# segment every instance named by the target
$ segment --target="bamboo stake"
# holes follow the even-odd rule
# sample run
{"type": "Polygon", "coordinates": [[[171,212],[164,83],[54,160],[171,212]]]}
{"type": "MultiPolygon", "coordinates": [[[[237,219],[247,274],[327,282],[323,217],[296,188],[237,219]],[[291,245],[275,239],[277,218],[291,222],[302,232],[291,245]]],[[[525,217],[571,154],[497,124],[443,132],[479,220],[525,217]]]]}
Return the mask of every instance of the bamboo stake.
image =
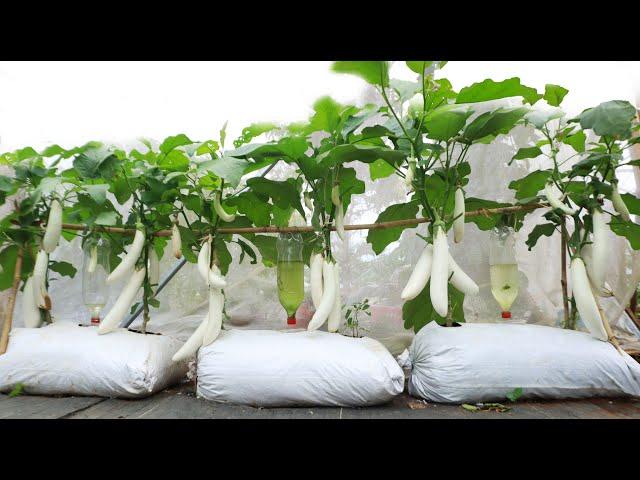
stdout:
{"type": "Polygon", "coordinates": [[[569,307],[568,302],[567,279],[567,259],[566,257],[567,249],[566,232],[564,218],[563,216],[561,227],[561,282],[563,302],[564,318],[564,328],[566,329],[570,327],[569,322],[569,307]]]}
{"type": "MultiPolygon", "coordinates": [[[[292,233],[313,232],[317,230],[312,226],[298,227],[283,227],[267,226],[265,227],[231,227],[227,228],[223,227],[216,229],[220,234],[246,233],[292,233]]],[[[415,225],[429,222],[430,218],[414,218],[370,224],[365,224],[345,225],[345,230],[372,230],[394,228],[405,226],[415,225]]],[[[519,205],[489,209],[480,209],[464,213],[466,217],[473,217],[482,215],[489,216],[493,214],[518,212],[534,210],[540,208],[546,207],[546,204],[538,203],[533,204],[519,205]]],[[[130,235],[135,235],[135,227],[119,227],[95,226],[96,230],[119,234],[130,235]]],[[[67,230],[80,231],[85,230],[86,226],[78,224],[62,223],[63,230],[67,230]]],[[[169,230],[161,230],[154,233],[154,236],[161,237],[170,237],[172,232],[169,230]]],[[[331,230],[335,231],[335,226],[329,226],[331,230]]]]}
{"type": "Polygon", "coordinates": [[[9,336],[12,326],[13,314],[17,293],[20,282],[22,270],[23,256],[24,252],[22,247],[20,247],[16,259],[13,283],[8,302],[5,314],[5,318],[0,339],[0,355],[3,355],[6,351],[8,347],[9,336]]]}

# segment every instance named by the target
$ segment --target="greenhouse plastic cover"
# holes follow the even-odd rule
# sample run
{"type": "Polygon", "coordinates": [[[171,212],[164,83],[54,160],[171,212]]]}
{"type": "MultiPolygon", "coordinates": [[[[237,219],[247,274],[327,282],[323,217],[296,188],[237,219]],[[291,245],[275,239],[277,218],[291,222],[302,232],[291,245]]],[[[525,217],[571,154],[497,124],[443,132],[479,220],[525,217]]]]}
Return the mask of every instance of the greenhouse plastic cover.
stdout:
{"type": "Polygon", "coordinates": [[[409,394],[431,401],[446,403],[469,403],[506,400],[508,395],[516,389],[522,389],[522,399],[537,398],[557,399],[570,398],[640,396],[640,365],[626,353],[618,350],[610,343],[597,340],[586,333],[535,325],[510,325],[466,324],[453,328],[442,327],[433,322],[420,330],[408,351],[411,370],[408,386],[409,394]]]}
{"type": "Polygon", "coordinates": [[[199,350],[197,366],[197,395],[208,400],[265,407],[314,405],[329,406],[366,406],[386,403],[403,391],[405,378],[402,370],[384,346],[370,338],[352,338],[320,331],[305,332],[247,331],[232,330],[223,332],[215,342],[199,350]]]}
{"type": "Polygon", "coordinates": [[[83,327],[63,322],[36,329],[14,328],[11,333],[8,349],[0,362],[0,392],[8,392],[21,383],[25,393],[47,395],[58,394],[132,398],[144,397],[162,390],[181,381],[187,372],[187,362],[174,363],[170,358],[181,347],[181,342],[168,336],[140,334],[121,329],[107,335],[98,335],[96,327],[83,327]]]}
{"type": "MultiPolygon", "coordinates": [[[[348,231],[344,243],[333,234],[332,243],[336,257],[341,265],[341,302],[348,305],[369,298],[372,315],[361,320],[366,335],[379,340],[396,356],[411,344],[413,332],[403,327],[401,292],[425,243],[416,234],[426,234],[427,224],[406,229],[398,241],[392,243],[378,256],[366,241],[367,230],[348,231]]],[[[560,282],[560,236],[541,237],[530,252],[525,244],[528,234],[546,212],[544,208],[528,214],[516,238],[516,253],[520,275],[520,291],[511,311],[514,320],[539,325],[562,326],[563,312],[560,282]]],[[[261,329],[282,329],[286,327],[286,315],[278,300],[275,268],[267,268],[261,264],[238,263],[241,249],[229,246],[235,262],[229,268],[225,310],[229,317],[224,328],[261,329]]],[[[469,157],[471,168],[470,182],[465,188],[467,197],[478,197],[503,202],[514,202],[514,192],[508,189],[509,183],[537,169],[550,167],[542,159],[519,161],[507,164],[519,148],[538,140],[532,127],[518,126],[508,135],[502,135],[489,145],[478,144],[471,147],[469,157]]],[[[151,330],[185,339],[196,329],[207,309],[207,288],[199,278],[195,264],[186,264],[159,295],[161,307],[152,309],[151,330]]],[[[610,259],[607,280],[616,298],[602,298],[602,306],[622,344],[637,342],[640,331],[624,313],[624,308],[640,279],[640,255],[632,250],[625,238],[608,232],[610,259]]],[[[450,237],[450,250],[456,261],[479,285],[480,295],[465,298],[464,309],[467,322],[502,322],[499,308],[491,293],[489,271],[489,232],[479,230],[474,223],[467,223],[464,241],[456,245],[450,237]]],[[[397,175],[371,182],[367,165],[351,162],[359,178],[366,182],[366,193],[352,196],[345,223],[372,223],[383,210],[392,204],[406,201],[408,189],[397,175]]],[[[53,300],[53,315],[56,321],[82,322],[89,320],[82,299],[80,239],[76,238],[71,244],[63,240],[51,258],[69,261],[80,271],[74,279],[64,277],[51,282],[50,290],[53,300]]],[[[305,268],[306,299],[297,312],[299,327],[305,327],[313,311],[309,288],[309,270],[305,268]]],[[[476,107],[476,116],[482,112],[483,105],[487,108],[518,105],[522,100],[513,98],[489,102],[476,107]]],[[[282,179],[294,173],[292,167],[281,162],[269,173],[269,178],[282,179]]],[[[620,190],[627,191],[640,184],[630,173],[621,180],[620,190]]],[[[160,264],[164,275],[172,268],[176,260],[166,252],[160,264]]],[[[14,325],[22,326],[21,301],[17,298],[14,325]]],[[[107,310],[112,305],[123,285],[113,285],[107,310]]],[[[573,154],[571,147],[563,146],[559,154],[560,160],[573,154]]],[[[563,169],[581,158],[577,156],[564,164],[563,169]]],[[[584,330],[584,325],[578,321],[578,328],[584,330]]]]}

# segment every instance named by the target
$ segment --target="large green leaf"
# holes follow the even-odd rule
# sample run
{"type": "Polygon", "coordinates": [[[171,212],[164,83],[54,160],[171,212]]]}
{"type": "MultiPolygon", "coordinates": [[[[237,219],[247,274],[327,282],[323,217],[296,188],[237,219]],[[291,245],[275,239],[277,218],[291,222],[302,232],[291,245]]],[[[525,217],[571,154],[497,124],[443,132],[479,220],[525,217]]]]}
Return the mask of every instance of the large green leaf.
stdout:
{"type": "Polygon", "coordinates": [[[640,199],[629,193],[626,193],[621,195],[623,201],[627,207],[630,213],[636,215],[640,215],[640,199]]]}
{"type": "Polygon", "coordinates": [[[303,217],[305,216],[300,200],[300,193],[297,188],[296,183],[294,179],[289,179],[285,181],[277,181],[268,179],[261,177],[247,179],[247,185],[254,193],[270,198],[274,205],[285,210],[290,207],[294,208],[300,212],[303,217]]]}
{"type": "Polygon", "coordinates": [[[240,137],[236,139],[233,143],[236,148],[251,141],[254,138],[264,133],[272,131],[278,128],[277,124],[269,122],[263,122],[261,123],[256,123],[252,124],[247,127],[243,128],[242,132],[240,137]]]}
{"type": "MultiPolygon", "coordinates": [[[[501,214],[495,214],[491,215],[478,215],[470,217],[470,216],[465,217],[465,223],[475,223],[479,229],[484,231],[489,230],[495,227],[500,219],[501,214]]],[[[471,197],[465,198],[465,210],[466,212],[482,209],[492,209],[507,206],[508,204],[471,197]]]]}
{"type": "Polygon", "coordinates": [[[640,225],[630,221],[625,221],[617,216],[612,216],[609,224],[612,231],[618,235],[626,237],[631,246],[634,250],[640,250],[640,225]]]}
{"type": "Polygon", "coordinates": [[[583,130],[580,130],[574,134],[567,136],[562,139],[562,143],[564,143],[571,146],[576,152],[581,153],[585,151],[586,135],[583,130]]]}
{"type": "Polygon", "coordinates": [[[503,98],[518,96],[522,97],[528,103],[533,104],[539,100],[542,96],[533,88],[521,84],[519,77],[514,77],[500,82],[496,82],[490,79],[487,79],[483,81],[461,89],[456,99],[456,103],[469,103],[486,101],[503,98]]]}
{"type": "Polygon", "coordinates": [[[543,224],[539,224],[534,227],[530,233],[525,243],[528,247],[530,251],[536,244],[538,240],[541,236],[552,236],[555,231],[555,225],[552,223],[545,223],[543,224]]]}
{"type": "Polygon", "coordinates": [[[559,108],[541,108],[536,106],[531,108],[529,112],[524,115],[525,121],[532,124],[537,128],[541,129],[547,122],[563,117],[565,114],[563,110],[559,108]]]}
{"type": "Polygon", "coordinates": [[[425,126],[430,138],[440,141],[447,141],[458,134],[465,125],[466,121],[473,113],[473,109],[467,105],[448,104],[437,108],[426,115],[424,121],[425,126]]]}
{"type": "Polygon", "coordinates": [[[269,203],[267,203],[268,197],[259,195],[253,191],[249,190],[227,200],[226,203],[231,206],[236,206],[239,212],[247,216],[255,226],[266,226],[270,225],[271,219],[271,207],[269,203]]]}
{"type": "Polygon", "coordinates": [[[549,105],[554,106],[559,106],[566,95],[569,91],[561,86],[552,84],[545,84],[545,92],[543,98],[549,105]]]}
{"type": "Polygon", "coordinates": [[[370,176],[371,180],[374,180],[388,177],[393,174],[395,170],[392,165],[382,159],[378,159],[373,162],[369,163],[369,168],[370,176]]]}
{"type": "Polygon", "coordinates": [[[106,200],[106,195],[109,185],[105,184],[99,184],[95,185],[84,185],[83,188],[94,200],[99,205],[103,204],[106,200]]]}
{"type": "MultiPolygon", "coordinates": [[[[409,225],[383,229],[372,229],[368,231],[367,242],[371,244],[373,250],[376,254],[380,254],[389,244],[399,239],[403,231],[407,228],[414,228],[418,225],[409,225]]],[[[378,216],[375,223],[415,218],[418,212],[418,201],[411,201],[406,203],[391,205],[378,216]]]]}
{"type": "MultiPolygon", "coordinates": [[[[442,325],[446,324],[446,319],[438,315],[433,308],[430,298],[430,282],[428,282],[422,292],[415,298],[404,303],[402,310],[404,326],[407,330],[413,328],[416,333],[422,328],[430,322],[435,320],[438,324],[442,325]]],[[[459,291],[449,283],[448,288],[452,311],[452,322],[462,323],[465,321],[463,305],[464,301],[464,294],[459,291]]]]}
{"type": "Polygon", "coordinates": [[[226,155],[221,158],[212,160],[205,161],[199,164],[198,170],[202,171],[204,170],[212,172],[219,177],[224,179],[230,186],[235,187],[237,186],[245,170],[249,164],[247,160],[226,155]]]}
{"type": "Polygon", "coordinates": [[[162,143],[159,148],[162,153],[167,154],[171,151],[180,146],[189,145],[193,143],[186,135],[182,134],[177,134],[179,135],[167,137],[162,143]]]}
{"type": "Polygon", "coordinates": [[[339,176],[339,188],[345,213],[351,200],[352,195],[357,194],[361,194],[365,192],[365,183],[361,180],[357,178],[355,169],[351,168],[341,168],[339,176]]]}
{"type": "Polygon", "coordinates": [[[513,127],[529,110],[524,107],[516,107],[514,108],[501,108],[494,111],[486,112],[476,118],[465,128],[463,136],[469,141],[474,141],[491,135],[495,136],[508,133],[513,127]]]}
{"type": "Polygon", "coordinates": [[[319,155],[316,159],[317,163],[330,167],[340,164],[353,161],[359,161],[365,163],[370,163],[380,159],[384,160],[395,165],[400,163],[404,160],[406,156],[403,152],[384,147],[368,145],[350,144],[339,145],[319,155]]]}
{"type": "Polygon", "coordinates": [[[71,263],[64,261],[51,261],[49,268],[53,271],[63,276],[67,276],[68,277],[73,278],[77,272],[77,270],[71,263]]]}
{"type": "Polygon", "coordinates": [[[538,156],[543,154],[542,150],[538,147],[534,146],[535,147],[524,147],[519,149],[517,153],[513,156],[512,160],[519,160],[524,159],[535,158],[538,156]]]}
{"type": "Polygon", "coordinates": [[[615,100],[602,103],[594,108],[588,109],[582,112],[579,117],[580,125],[585,129],[592,129],[598,136],[618,136],[624,138],[629,137],[631,133],[632,123],[636,115],[636,109],[629,101],[615,100]]]}
{"type": "Polygon", "coordinates": [[[388,62],[382,61],[338,61],[333,63],[331,68],[334,72],[352,74],[360,77],[370,84],[379,85],[388,85],[389,81],[388,72],[388,62]]]}
{"type": "Polygon", "coordinates": [[[73,162],[74,167],[82,177],[86,179],[105,178],[109,178],[113,177],[118,160],[114,154],[105,147],[101,147],[88,149],[76,157],[73,162]]]}
{"type": "Polygon", "coordinates": [[[509,189],[516,191],[515,197],[518,199],[523,199],[536,196],[539,191],[544,188],[547,181],[551,174],[551,171],[545,170],[537,170],[532,172],[526,176],[517,180],[510,182],[509,189]]]}
{"type": "Polygon", "coordinates": [[[311,117],[309,126],[311,132],[316,131],[323,131],[333,133],[336,129],[341,120],[341,111],[343,110],[344,106],[337,102],[328,95],[317,100],[313,105],[314,115],[311,117]]]}

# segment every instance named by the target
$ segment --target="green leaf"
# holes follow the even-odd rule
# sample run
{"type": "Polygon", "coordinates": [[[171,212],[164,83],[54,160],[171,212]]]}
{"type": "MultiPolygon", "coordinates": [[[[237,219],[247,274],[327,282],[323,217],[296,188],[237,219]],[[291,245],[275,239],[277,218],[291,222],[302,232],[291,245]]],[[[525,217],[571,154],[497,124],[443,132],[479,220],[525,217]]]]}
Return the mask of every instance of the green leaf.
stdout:
{"type": "Polygon", "coordinates": [[[277,253],[276,244],[277,238],[273,236],[261,235],[254,235],[247,239],[259,250],[262,257],[262,261],[265,266],[270,267],[275,266],[277,262],[277,253]]]}
{"type": "Polygon", "coordinates": [[[365,163],[370,163],[382,159],[395,165],[401,163],[406,157],[405,153],[385,147],[367,145],[351,144],[344,144],[334,147],[319,155],[316,159],[317,163],[328,167],[332,167],[338,164],[354,161],[359,161],[365,163]]]}
{"type": "Polygon", "coordinates": [[[528,247],[528,250],[531,250],[533,246],[535,246],[539,238],[544,235],[549,237],[552,236],[555,231],[555,225],[552,223],[543,223],[535,226],[530,233],[525,243],[528,247]]]}
{"type": "Polygon", "coordinates": [[[516,191],[515,197],[518,199],[523,199],[533,197],[535,197],[540,190],[543,189],[547,181],[551,174],[551,171],[545,170],[537,170],[524,177],[513,181],[509,185],[509,189],[516,191]]]}
{"type": "Polygon", "coordinates": [[[295,180],[291,178],[285,181],[279,181],[271,180],[261,177],[247,179],[247,186],[254,192],[263,196],[267,196],[272,200],[273,204],[282,209],[286,209],[290,207],[294,208],[299,211],[302,216],[306,216],[300,202],[300,193],[297,188],[295,180]]]}
{"type": "MultiPolygon", "coordinates": [[[[399,239],[403,231],[407,228],[414,228],[418,225],[413,225],[401,226],[392,228],[380,229],[372,229],[368,231],[367,242],[371,244],[373,250],[376,254],[380,254],[389,244],[399,239]]],[[[397,220],[401,220],[415,218],[418,212],[418,201],[411,201],[406,203],[392,205],[385,209],[377,218],[375,223],[397,220]]]]}
{"type": "Polygon", "coordinates": [[[586,134],[581,129],[579,131],[562,139],[562,143],[564,143],[571,146],[576,152],[581,153],[585,151],[586,134]]]}
{"type": "Polygon", "coordinates": [[[388,85],[389,81],[388,72],[388,62],[382,61],[338,61],[333,63],[331,68],[333,72],[351,74],[361,77],[367,82],[374,85],[388,85]]]}
{"type": "MultiPolygon", "coordinates": [[[[346,212],[351,200],[352,195],[357,194],[361,194],[365,192],[365,183],[357,177],[355,169],[351,168],[341,168],[339,176],[339,189],[341,193],[340,195],[342,199],[344,210],[346,212]]],[[[330,196],[330,191],[328,196],[330,196]]]]}
{"type": "Polygon", "coordinates": [[[309,126],[311,131],[324,131],[332,134],[336,129],[341,119],[340,111],[345,107],[328,96],[326,96],[319,99],[314,103],[313,108],[315,112],[313,116],[311,117],[309,126]]]}
{"type": "Polygon", "coordinates": [[[544,108],[534,107],[529,110],[524,117],[525,121],[532,124],[537,128],[540,129],[548,122],[555,119],[562,118],[565,114],[563,110],[559,108],[544,108]]]}
{"type": "Polygon", "coordinates": [[[466,404],[466,403],[461,405],[462,408],[469,411],[475,412],[480,410],[480,408],[476,406],[470,404],[466,404]]]}
{"type": "Polygon", "coordinates": [[[621,198],[627,207],[630,213],[636,215],[640,215],[640,199],[629,193],[621,194],[621,198]]]}
{"type": "Polygon", "coordinates": [[[484,138],[489,135],[507,134],[513,127],[529,110],[524,107],[517,107],[515,108],[502,108],[492,111],[483,113],[471,122],[465,129],[463,135],[468,141],[472,141],[484,138]]]}
{"type": "Polygon", "coordinates": [[[98,205],[103,204],[106,200],[106,195],[109,185],[105,184],[100,184],[96,185],[84,185],[83,188],[93,199],[98,205]]]}
{"type": "Polygon", "coordinates": [[[531,158],[535,158],[538,156],[543,154],[542,150],[538,147],[525,147],[519,149],[517,153],[514,155],[512,160],[518,160],[531,158]]]}
{"type": "Polygon", "coordinates": [[[199,164],[198,169],[200,171],[209,171],[222,178],[231,186],[235,188],[238,184],[245,170],[249,164],[247,160],[240,158],[233,157],[225,154],[222,158],[206,161],[199,164]]]}
{"type": "Polygon", "coordinates": [[[523,389],[521,387],[517,387],[506,395],[508,400],[512,401],[510,402],[515,402],[521,397],[523,393],[523,389]]]}
{"type": "Polygon", "coordinates": [[[195,143],[186,136],[187,135],[181,134],[177,134],[179,135],[167,137],[162,143],[159,148],[160,151],[166,155],[167,154],[179,146],[188,145],[195,143]]]}
{"type": "MultiPolygon", "coordinates": [[[[429,281],[420,294],[415,298],[404,303],[402,310],[405,329],[413,328],[416,333],[422,328],[430,322],[435,320],[438,324],[442,325],[446,324],[446,319],[438,315],[433,308],[430,297],[430,283],[429,281]]],[[[452,310],[452,322],[464,323],[464,312],[463,307],[464,299],[464,295],[450,284],[448,286],[448,293],[451,300],[450,307],[452,310]]]]}
{"type": "Polygon", "coordinates": [[[578,118],[583,129],[592,129],[596,135],[603,136],[616,136],[624,138],[629,137],[631,133],[632,123],[636,116],[636,109],[629,101],[615,100],[602,103],[596,107],[583,111],[578,118]]]}
{"type": "Polygon", "coordinates": [[[612,216],[609,224],[612,231],[619,236],[625,236],[634,250],[640,250],[640,225],[630,221],[625,221],[617,216],[612,216]]]}
{"type": "Polygon", "coordinates": [[[255,226],[268,226],[271,222],[271,206],[268,202],[268,197],[266,196],[259,195],[252,191],[247,191],[227,200],[226,204],[237,207],[239,213],[247,216],[255,226]]]}
{"type": "Polygon", "coordinates": [[[102,145],[101,147],[88,149],[76,157],[73,162],[73,165],[83,179],[108,178],[113,177],[118,160],[114,153],[110,151],[102,145]]]}
{"type": "Polygon", "coordinates": [[[63,276],[67,276],[73,278],[77,272],[77,270],[71,263],[63,261],[50,261],[49,269],[63,276]]]}
{"type": "Polygon", "coordinates": [[[473,109],[465,104],[464,106],[453,104],[448,104],[437,108],[426,115],[424,120],[426,129],[430,138],[441,141],[447,141],[458,134],[465,125],[466,121],[473,113],[473,109]]]}
{"type": "MultiPolygon", "coordinates": [[[[501,214],[496,214],[492,215],[478,215],[471,217],[469,216],[465,217],[465,223],[474,223],[481,230],[485,231],[494,228],[498,223],[501,217],[501,214]]],[[[508,204],[472,197],[467,197],[465,200],[465,210],[466,212],[482,209],[490,209],[503,207],[508,205],[508,204]]]]}
{"type": "Polygon", "coordinates": [[[543,98],[549,105],[557,107],[560,105],[563,99],[569,91],[561,86],[552,84],[545,84],[545,92],[543,98]]]}
{"type": "Polygon", "coordinates": [[[390,79],[390,87],[394,89],[398,94],[400,101],[404,101],[412,97],[416,93],[422,90],[419,82],[415,82],[395,79],[390,79]]]}
{"type": "Polygon", "coordinates": [[[395,170],[392,165],[382,159],[378,159],[373,162],[369,163],[369,168],[370,176],[371,180],[374,180],[388,177],[393,174],[395,170]]]}
{"type": "Polygon", "coordinates": [[[252,124],[247,127],[243,128],[241,135],[238,139],[234,140],[234,146],[237,148],[243,144],[246,144],[254,138],[260,135],[274,130],[278,128],[277,124],[269,122],[265,122],[261,123],[256,123],[252,124]]]}
{"type": "Polygon", "coordinates": [[[112,226],[117,224],[118,216],[117,212],[113,211],[103,211],[98,214],[95,219],[95,224],[98,225],[108,226],[112,226]]]}
{"type": "Polygon", "coordinates": [[[542,96],[533,88],[521,84],[519,77],[514,77],[500,82],[496,82],[488,78],[482,82],[472,84],[471,86],[461,89],[456,99],[456,103],[467,103],[480,102],[503,98],[518,96],[522,97],[527,103],[533,104],[539,100],[542,96]]]}
{"type": "Polygon", "coordinates": [[[0,291],[6,290],[12,286],[15,269],[15,263],[17,258],[18,248],[16,245],[12,244],[0,251],[0,265],[3,267],[0,270],[0,291]]]}
{"type": "Polygon", "coordinates": [[[11,178],[4,175],[0,175],[0,191],[7,192],[12,192],[15,187],[15,185],[12,179],[11,178]]]}
{"type": "Polygon", "coordinates": [[[24,385],[21,383],[17,383],[8,395],[8,397],[13,398],[22,395],[24,392],[24,385]]]}

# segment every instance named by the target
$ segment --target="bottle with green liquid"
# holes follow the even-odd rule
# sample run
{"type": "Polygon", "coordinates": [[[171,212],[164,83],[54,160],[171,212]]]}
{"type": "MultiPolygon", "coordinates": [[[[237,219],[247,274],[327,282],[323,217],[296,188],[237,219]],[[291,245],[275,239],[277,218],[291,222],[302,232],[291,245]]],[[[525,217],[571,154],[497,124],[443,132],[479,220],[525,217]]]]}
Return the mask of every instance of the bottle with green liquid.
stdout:
{"type": "Polygon", "coordinates": [[[304,266],[302,253],[303,247],[303,241],[301,235],[296,233],[284,233],[279,235],[276,246],[277,248],[277,280],[279,300],[287,314],[287,325],[296,325],[295,313],[304,299],[304,266]]]}

